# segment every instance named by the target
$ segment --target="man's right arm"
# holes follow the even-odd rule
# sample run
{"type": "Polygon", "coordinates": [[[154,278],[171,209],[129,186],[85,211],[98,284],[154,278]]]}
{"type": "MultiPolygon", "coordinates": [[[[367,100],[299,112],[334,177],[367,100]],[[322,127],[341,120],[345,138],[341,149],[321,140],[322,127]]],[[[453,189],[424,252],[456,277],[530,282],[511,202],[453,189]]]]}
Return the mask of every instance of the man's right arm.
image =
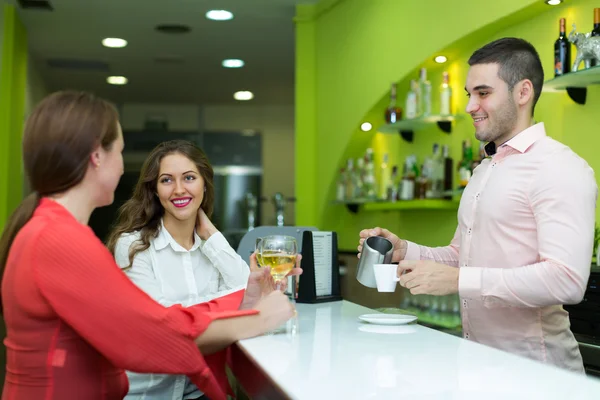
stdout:
{"type": "Polygon", "coordinates": [[[420,245],[406,240],[406,250],[403,260],[430,260],[439,263],[455,267],[458,267],[459,263],[459,253],[461,236],[460,233],[460,227],[457,226],[454,236],[449,245],[440,247],[429,247],[420,245]]]}
{"type": "Polygon", "coordinates": [[[371,236],[381,236],[389,240],[394,245],[394,250],[392,260],[394,262],[399,262],[403,260],[429,260],[444,264],[451,266],[458,267],[459,261],[459,253],[461,237],[459,225],[451,242],[448,246],[438,247],[429,247],[420,245],[400,238],[389,230],[377,227],[370,229],[365,229],[360,232],[360,240],[358,248],[359,253],[358,256],[360,258],[364,241],[371,236]]]}

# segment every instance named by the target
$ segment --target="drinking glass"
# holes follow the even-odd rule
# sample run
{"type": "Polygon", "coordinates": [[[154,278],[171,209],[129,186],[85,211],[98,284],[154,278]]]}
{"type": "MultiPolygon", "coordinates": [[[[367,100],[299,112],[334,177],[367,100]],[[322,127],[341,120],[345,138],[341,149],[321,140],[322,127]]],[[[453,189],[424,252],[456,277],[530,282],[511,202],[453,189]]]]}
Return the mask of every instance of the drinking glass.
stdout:
{"type": "Polygon", "coordinates": [[[286,279],[289,272],[295,267],[297,255],[297,243],[295,238],[291,236],[277,235],[263,237],[258,243],[258,253],[261,266],[270,267],[270,272],[276,284],[277,290],[280,289],[282,280],[286,279]]]}
{"type": "Polygon", "coordinates": [[[260,244],[262,240],[262,238],[260,237],[256,239],[255,247],[256,257],[257,263],[259,267],[264,267],[264,265],[262,261],[260,250],[260,244]]]}

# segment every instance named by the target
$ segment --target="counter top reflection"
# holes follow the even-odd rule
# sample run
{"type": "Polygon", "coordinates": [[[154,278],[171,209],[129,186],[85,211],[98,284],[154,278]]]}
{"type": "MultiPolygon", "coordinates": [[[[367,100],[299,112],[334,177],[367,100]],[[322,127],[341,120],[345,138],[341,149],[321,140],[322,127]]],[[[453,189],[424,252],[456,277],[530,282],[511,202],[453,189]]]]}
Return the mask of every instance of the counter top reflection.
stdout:
{"type": "Polygon", "coordinates": [[[600,395],[600,380],[562,370],[510,354],[416,324],[389,326],[373,325],[361,322],[358,316],[376,311],[345,301],[311,305],[298,303],[297,332],[258,337],[239,342],[233,347],[234,372],[240,383],[253,399],[279,398],[300,399],[524,399],[598,399],[600,395]]]}

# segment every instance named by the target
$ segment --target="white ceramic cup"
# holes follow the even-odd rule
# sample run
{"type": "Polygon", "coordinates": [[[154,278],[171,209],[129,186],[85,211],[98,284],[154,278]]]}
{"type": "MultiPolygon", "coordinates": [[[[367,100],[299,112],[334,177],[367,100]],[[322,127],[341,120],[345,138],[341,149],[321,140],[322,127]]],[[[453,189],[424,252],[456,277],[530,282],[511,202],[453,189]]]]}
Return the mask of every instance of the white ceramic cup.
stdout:
{"type": "Polygon", "coordinates": [[[376,282],[378,292],[395,292],[397,282],[401,279],[396,275],[398,266],[397,264],[374,264],[374,271],[376,282]]]}

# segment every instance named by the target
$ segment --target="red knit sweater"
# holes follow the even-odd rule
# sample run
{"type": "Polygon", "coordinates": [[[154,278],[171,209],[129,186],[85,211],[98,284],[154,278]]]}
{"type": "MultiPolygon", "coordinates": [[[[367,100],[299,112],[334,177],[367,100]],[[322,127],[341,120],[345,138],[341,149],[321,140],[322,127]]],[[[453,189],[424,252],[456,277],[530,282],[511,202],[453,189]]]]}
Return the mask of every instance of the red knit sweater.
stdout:
{"type": "Polygon", "coordinates": [[[65,208],[50,199],[42,199],[32,218],[18,234],[10,250],[2,285],[2,297],[7,334],[4,342],[7,348],[7,371],[2,400],[42,399],[49,400],[110,400],[123,399],[129,389],[125,371],[185,374],[212,400],[225,399],[226,377],[223,369],[225,356],[223,352],[204,358],[194,343],[194,339],[201,334],[214,319],[253,314],[254,310],[237,312],[244,290],[211,302],[187,308],[176,306],[164,308],[139,289],[120,271],[112,256],[88,226],[80,224],[65,208]]]}

